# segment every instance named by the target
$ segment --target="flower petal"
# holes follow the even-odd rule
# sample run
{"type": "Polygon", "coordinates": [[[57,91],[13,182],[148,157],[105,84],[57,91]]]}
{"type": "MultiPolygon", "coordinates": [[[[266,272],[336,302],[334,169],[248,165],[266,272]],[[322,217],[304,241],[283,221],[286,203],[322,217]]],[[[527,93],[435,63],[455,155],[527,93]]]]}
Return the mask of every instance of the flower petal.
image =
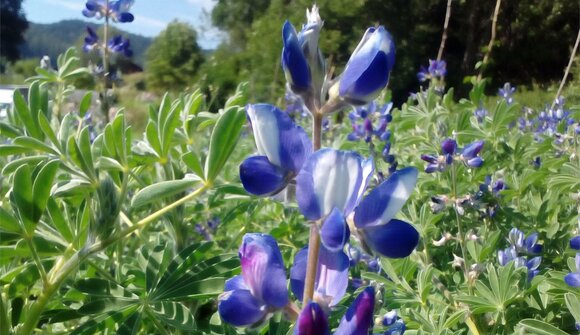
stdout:
{"type": "Polygon", "coordinates": [[[471,159],[477,156],[477,155],[481,150],[483,147],[485,142],[483,141],[476,141],[466,146],[462,151],[462,155],[467,159],[471,159]]]}
{"type": "Polygon", "coordinates": [[[282,52],[282,65],[285,71],[287,79],[293,89],[302,90],[306,90],[310,87],[311,81],[311,75],[308,63],[300,45],[296,31],[292,24],[288,21],[286,21],[282,30],[283,44],[284,44],[282,52]]]}
{"type": "Polygon", "coordinates": [[[235,290],[225,292],[219,296],[218,311],[223,320],[235,326],[249,326],[261,320],[266,315],[267,311],[266,306],[253,296],[251,292],[247,290],[235,290]]]}
{"type": "Polygon", "coordinates": [[[580,250],[580,235],[579,235],[570,239],[570,246],[571,248],[576,250],[580,250]]]}
{"type": "Polygon", "coordinates": [[[134,21],[134,15],[128,12],[122,12],[124,13],[119,13],[117,16],[117,21],[123,23],[129,23],[134,21]]]}
{"type": "Polygon", "coordinates": [[[327,317],[323,310],[317,303],[311,302],[303,309],[298,318],[294,331],[294,335],[328,335],[330,334],[327,317]]]}
{"type": "Polygon", "coordinates": [[[364,242],[372,249],[381,255],[392,258],[401,258],[409,256],[416,247],[419,240],[419,234],[413,226],[406,222],[395,219],[386,224],[377,226],[370,226],[360,229],[364,238],[364,242]]]}
{"type": "Polygon", "coordinates": [[[354,152],[342,151],[331,149],[321,149],[311,155],[296,178],[297,186],[296,197],[300,210],[305,217],[311,220],[317,220],[329,214],[334,208],[338,208],[346,217],[350,214],[356,205],[360,188],[363,183],[363,162],[361,156],[354,152]]]}
{"type": "Polygon", "coordinates": [[[389,222],[403,206],[411,194],[416,184],[418,173],[417,169],[410,167],[399,170],[391,175],[389,178],[374,189],[361,201],[354,214],[354,221],[357,228],[381,225],[389,222]]]}
{"type": "Polygon", "coordinates": [[[444,139],[446,140],[442,141],[441,145],[443,153],[447,155],[453,155],[455,152],[457,148],[457,144],[455,140],[451,139],[444,139]]]}
{"type": "MultiPolygon", "coordinates": [[[[348,285],[349,260],[347,255],[342,251],[336,252],[332,252],[322,245],[319,252],[319,258],[317,274],[315,285],[314,300],[328,306],[334,306],[340,301],[346,292],[348,285]]],[[[302,300],[303,298],[304,285],[306,274],[308,251],[308,247],[305,247],[296,254],[290,273],[290,280],[291,290],[297,299],[302,300]]]]}
{"type": "Polygon", "coordinates": [[[224,291],[243,290],[249,290],[248,286],[245,283],[242,275],[238,275],[234,277],[233,277],[226,281],[224,289],[224,291]]]}
{"type": "Polygon", "coordinates": [[[571,273],[567,274],[564,278],[564,280],[569,286],[576,287],[580,287],[580,273],[578,272],[573,272],[575,273],[571,273]]]}
{"type": "Polygon", "coordinates": [[[334,334],[335,335],[367,335],[370,327],[372,326],[375,300],[374,297],[374,288],[370,286],[362,291],[357,297],[347,311],[341,320],[339,325],[334,334]]]}
{"type": "Polygon", "coordinates": [[[284,169],[292,171],[296,175],[301,168],[304,162],[310,154],[312,150],[312,145],[308,136],[302,128],[294,124],[294,123],[287,114],[280,111],[277,107],[267,104],[256,104],[245,107],[251,123],[257,148],[260,155],[266,156],[271,163],[284,169]]]}
{"type": "Polygon", "coordinates": [[[242,162],[239,169],[240,178],[245,190],[252,194],[262,196],[267,196],[275,194],[281,191],[287,184],[287,179],[284,170],[270,163],[267,157],[263,156],[251,156],[242,162]]]}
{"type": "Polygon", "coordinates": [[[344,217],[340,211],[335,207],[330,214],[325,220],[321,230],[321,238],[322,242],[326,247],[329,251],[336,252],[342,250],[345,244],[348,240],[350,236],[350,231],[347,225],[344,217]]]}
{"type": "Polygon", "coordinates": [[[264,301],[269,305],[278,308],[285,306],[288,302],[288,294],[286,286],[286,276],[282,256],[275,240],[272,236],[264,234],[252,233],[244,236],[242,245],[239,250],[243,278],[253,295],[260,300],[264,301]]]}

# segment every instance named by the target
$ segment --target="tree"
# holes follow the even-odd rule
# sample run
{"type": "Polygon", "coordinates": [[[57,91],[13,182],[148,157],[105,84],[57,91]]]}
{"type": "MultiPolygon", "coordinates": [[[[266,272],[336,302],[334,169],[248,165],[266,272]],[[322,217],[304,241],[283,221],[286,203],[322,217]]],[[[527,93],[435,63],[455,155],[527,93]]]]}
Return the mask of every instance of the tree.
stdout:
{"type": "Polygon", "coordinates": [[[0,30],[1,34],[0,45],[0,55],[10,61],[14,61],[19,59],[19,47],[22,42],[24,42],[24,34],[28,26],[28,22],[21,7],[22,3],[22,0],[0,0],[0,30]]]}
{"type": "Polygon", "coordinates": [[[156,90],[168,90],[175,91],[180,90],[192,84],[195,75],[203,60],[202,50],[197,43],[197,35],[194,29],[188,24],[174,20],[155,39],[147,51],[146,58],[147,84],[149,88],[156,90]]]}

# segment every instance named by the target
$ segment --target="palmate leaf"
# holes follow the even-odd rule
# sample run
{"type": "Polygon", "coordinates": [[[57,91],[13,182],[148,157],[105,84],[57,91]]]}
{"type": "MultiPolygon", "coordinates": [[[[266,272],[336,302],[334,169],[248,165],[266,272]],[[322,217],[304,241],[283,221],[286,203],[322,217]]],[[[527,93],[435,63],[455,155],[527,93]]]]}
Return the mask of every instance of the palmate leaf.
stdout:
{"type": "Polygon", "coordinates": [[[116,310],[112,310],[96,317],[92,317],[86,322],[85,322],[71,332],[70,335],[84,335],[95,334],[101,332],[103,333],[107,330],[114,331],[117,325],[121,325],[137,311],[139,305],[131,305],[116,310]]]}
{"type": "Polygon", "coordinates": [[[192,312],[184,305],[178,302],[164,301],[155,303],[151,307],[152,312],[159,320],[170,326],[180,330],[187,331],[191,331],[195,330],[195,321],[192,312]]]}

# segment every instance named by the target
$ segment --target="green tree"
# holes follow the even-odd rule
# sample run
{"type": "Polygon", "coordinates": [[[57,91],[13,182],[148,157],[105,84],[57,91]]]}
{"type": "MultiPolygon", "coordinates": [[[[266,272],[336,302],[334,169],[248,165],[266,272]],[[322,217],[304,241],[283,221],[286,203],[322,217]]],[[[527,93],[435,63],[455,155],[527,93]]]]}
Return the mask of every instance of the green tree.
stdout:
{"type": "Polygon", "coordinates": [[[197,43],[197,34],[191,25],[175,20],[168,25],[167,28],[156,37],[146,53],[146,65],[147,77],[146,81],[149,88],[155,90],[166,90],[175,91],[180,90],[191,85],[196,74],[203,60],[202,50],[197,43]]]}
{"type": "Polygon", "coordinates": [[[19,46],[24,40],[23,36],[28,26],[28,22],[21,7],[22,3],[22,0],[0,0],[0,30],[2,36],[0,40],[0,55],[10,61],[14,61],[19,59],[19,46]]]}

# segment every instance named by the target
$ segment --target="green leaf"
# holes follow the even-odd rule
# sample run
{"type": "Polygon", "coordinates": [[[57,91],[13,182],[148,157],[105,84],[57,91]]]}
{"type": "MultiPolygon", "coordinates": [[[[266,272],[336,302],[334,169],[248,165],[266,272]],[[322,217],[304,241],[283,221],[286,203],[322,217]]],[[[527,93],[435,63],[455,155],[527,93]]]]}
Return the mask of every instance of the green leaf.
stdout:
{"type": "Polygon", "coordinates": [[[186,306],[180,303],[176,302],[166,301],[158,302],[151,306],[154,315],[158,317],[162,321],[166,324],[179,330],[188,331],[192,331],[196,329],[195,325],[195,321],[192,313],[186,306]]]}
{"type": "Polygon", "coordinates": [[[42,113],[38,113],[38,123],[40,128],[44,133],[47,138],[60,150],[60,144],[53,129],[52,128],[48,119],[47,116],[42,113]]]}
{"type": "Polygon", "coordinates": [[[16,207],[23,222],[26,233],[31,235],[34,230],[34,225],[35,223],[33,219],[34,208],[31,171],[29,166],[23,165],[16,170],[14,174],[11,198],[12,202],[16,207]]]}
{"type": "Polygon", "coordinates": [[[519,325],[532,334],[541,335],[566,335],[567,333],[543,321],[538,320],[534,319],[524,319],[519,322],[519,325]]]}
{"type": "Polygon", "coordinates": [[[234,149],[241,132],[244,123],[246,119],[245,109],[238,107],[232,107],[227,110],[218,120],[213,130],[210,141],[208,156],[206,160],[205,169],[206,174],[205,179],[209,182],[213,182],[220,172],[234,149]]]}
{"type": "Polygon", "coordinates": [[[48,214],[50,215],[53,225],[67,242],[72,242],[74,238],[70,226],[68,222],[63,215],[54,198],[50,197],[48,200],[47,205],[48,214]]]}
{"type": "Polygon", "coordinates": [[[84,117],[91,105],[92,99],[92,93],[93,92],[89,91],[83,97],[79,105],[79,113],[80,117],[84,117]]]}
{"type": "Polygon", "coordinates": [[[9,144],[5,145],[0,145],[0,156],[18,155],[22,154],[27,153],[33,150],[29,147],[18,145],[12,145],[9,144]]]}
{"type": "Polygon", "coordinates": [[[183,161],[190,170],[201,178],[205,177],[204,176],[203,168],[200,162],[199,158],[197,154],[191,151],[182,155],[182,159],[183,161]]]}
{"type": "Polygon", "coordinates": [[[565,297],[566,304],[572,315],[576,321],[576,323],[580,322],[580,302],[578,298],[575,294],[571,293],[567,293],[566,292],[565,297]]]}
{"type": "Polygon", "coordinates": [[[132,207],[136,208],[176,195],[185,191],[193,187],[197,181],[188,177],[187,179],[164,181],[145,187],[136,194],[132,200],[132,207]]]}
{"type": "Polygon", "coordinates": [[[20,232],[20,226],[18,222],[15,218],[2,208],[0,206],[0,230],[2,230],[10,232],[20,232]]]}
{"type": "Polygon", "coordinates": [[[22,136],[15,139],[12,144],[30,148],[33,151],[38,151],[38,152],[51,154],[59,157],[59,153],[49,146],[43,142],[35,138],[26,136],[22,136]]]}
{"type": "Polygon", "coordinates": [[[17,89],[13,94],[14,103],[14,107],[17,114],[20,119],[24,125],[28,133],[32,136],[38,139],[42,138],[40,130],[36,126],[35,120],[32,115],[28,105],[27,104],[22,95],[17,89]]]}
{"type": "Polygon", "coordinates": [[[33,194],[34,211],[32,215],[35,222],[39,221],[46,208],[48,199],[50,195],[50,191],[52,187],[54,179],[58,170],[60,162],[56,160],[52,160],[45,164],[41,169],[36,177],[32,188],[33,194]]]}

